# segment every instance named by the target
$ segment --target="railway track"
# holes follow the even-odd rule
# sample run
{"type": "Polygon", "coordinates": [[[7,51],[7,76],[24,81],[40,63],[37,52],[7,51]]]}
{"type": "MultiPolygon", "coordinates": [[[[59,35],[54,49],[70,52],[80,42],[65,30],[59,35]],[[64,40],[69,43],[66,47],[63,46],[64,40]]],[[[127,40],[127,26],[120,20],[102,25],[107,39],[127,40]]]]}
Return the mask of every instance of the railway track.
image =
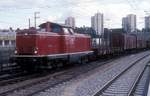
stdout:
{"type": "Polygon", "coordinates": [[[19,66],[18,66],[14,64],[4,64],[5,66],[4,65],[2,69],[1,67],[0,74],[0,81],[5,80],[6,80],[19,76],[23,74],[25,72],[22,72],[22,71],[19,66]],[[8,67],[8,65],[9,65],[9,66],[8,67]]]}
{"type": "MultiPolygon", "coordinates": [[[[121,59],[122,60],[124,58],[120,58],[117,60],[112,60],[105,62],[101,62],[101,63],[97,61],[97,62],[92,63],[85,66],[81,66],[79,67],[73,68],[63,71],[56,73],[43,77],[36,78],[28,80],[14,84],[6,86],[0,87],[0,96],[30,96],[35,95],[46,90],[50,88],[53,88],[58,85],[65,84],[67,82],[71,81],[73,79],[77,78],[81,76],[81,78],[83,74],[86,74],[92,72],[94,70],[95,72],[100,70],[103,74],[104,68],[105,70],[105,71],[110,69],[115,66],[120,64],[115,63],[117,62],[121,59]],[[113,64],[111,63],[112,61],[113,63],[113,64]]],[[[124,60],[127,60],[131,57],[134,59],[132,60],[136,59],[140,60],[145,57],[147,56],[143,55],[140,55],[136,57],[135,57],[132,55],[125,58],[127,59],[124,60]]]]}
{"type": "MultiPolygon", "coordinates": [[[[38,89],[36,90],[37,91],[33,90],[34,92],[32,92],[28,93],[28,96],[32,95],[44,90],[45,89],[50,88],[48,87],[52,87],[56,85],[69,80],[73,78],[74,78],[80,74],[80,72],[85,73],[83,72],[87,73],[86,72],[98,67],[99,66],[101,66],[107,63],[112,61],[112,59],[104,62],[102,62],[96,65],[91,68],[87,68],[90,66],[92,66],[92,64],[90,64],[86,66],[85,64],[85,66],[83,65],[80,69],[78,65],[77,68],[73,68],[63,71],[58,72],[44,77],[35,78],[34,77],[32,81],[31,79],[24,82],[20,82],[19,84],[14,84],[14,86],[8,87],[6,88],[5,86],[4,91],[1,87],[0,90],[0,96],[5,96],[10,94],[16,91],[17,90],[22,90],[28,88],[37,84],[42,84],[40,83],[45,82],[49,80],[54,81],[50,86],[44,85],[46,86],[42,86],[45,87],[41,89],[41,88],[39,89],[39,87],[37,87],[38,89]],[[75,76],[74,72],[76,69],[80,70],[79,72],[78,70],[78,74],[77,72],[75,76]],[[69,72],[69,77],[67,77],[67,75],[66,76],[66,78],[63,77],[65,77],[64,74],[66,74],[68,74],[69,72]],[[87,69],[82,71],[81,71],[82,69],[82,68],[87,69]],[[73,69],[74,71],[72,71],[73,69]],[[72,75],[73,73],[74,75],[72,75]]],[[[22,77],[20,78],[15,78],[17,79],[16,80],[9,80],[11,81],[9,82],[15,81],[15,82],[19,80],[20,81],[24,79],[25,78],[27,77],[22,77]]],[[[95,63],[99,62],[100,61],[96,61],[95,63]]],[[[9,95],[12,96],[14,95],[9,95]]],[[[5,82],[7,82],[6,80],[5,82]]],[[[1,85],[1,81],[0,83],[1,85]]]]}
{"type": "MultiPolygon", "coordinates": [[[[32,73],[34,74],[26,72],[22,72],[22,70],[17,70],[20,68],[16,69],[18,68],[14,68],[14,70],[9,69],[11,70],[6,70],[6,72],[2,73],[4,72],[0,72],[1,73],[0,76],[0,86],[3,86],[4,85],[16,83],[20,81],[27,80],[27,78],[30,78],[31,79],[35,77],[41,77],[46,76],[46,75],[55,73],[57,70],[57,72],[61,71],[66,70],[72,67],[73,66],[66,66],[68,67],[63,67],[56,69],[58,68],[49,70],[44,71],[46,70],[42,71],[42,70],[38,72],[32,73]]],[[[100,62],[104,61],[104,62],[108,60],[110,60],[108,62],[112,61],[113,59],[111,58],[109,58],[105,60],[103,59],[98,61],[100,62]]],[[[114,60],[116,58],[121,58],[119,57],[115,57],[114,60]]],[[[76,65],[74,66],[78,67],[81,65],[77,66],[76,65]]]]}
{"type": "Polygon", "coordinates": [[[137,85],[142,77],[144,72],[145,72],[146,68],[146,64],[148,63],[148,60],[145,60],[143,63],[142,59],[144,59],[148,56],[145,57],[138,60],[133,64],[125,69],[119,74],[116,76],[115,76],[110,80],[97,92],[92,96],[134,96],[136,92],[135,91],[137,85]]]}
{"type": "Polygon", "coordinates": [[[141,77],[136,85],[133,90],[131,95],[137,96],[141,95],[139,96],[147,96],[148,90],[150,80],[149,76],[150,78],[150,67],[149,63],[146,67],[144,72],[143,73],[142,77],[141,77]]]}
{"type": "Polygon", "coordinates": [[[18,75],[15,77],[9,79],[3,80],[0,81],[0,86],[6,86],[10,84],[14,84],[20,82],[31,79],[45,76],[45,75],[49,73],[40,73],[26,74],[27,73],[19,75],[18,75]]]}
{"type": "MultiPolygon", "coordinates": [[[[41,91],[43,92],[37,92],[39,93],[32,95],[35,96],[92,96],[110,80],[115,76],[117,76],[122,70],[127,68],[132,65],[136,62],[140,61],[141,60],[147,56],[149,56],[145,54],[145,55],[141,56],[143,55],[138,56],[137,54],[136,56],[134,55],[128,56],[128,58],[119,59],[119,60],[111,62],[108,65],[110,65],[106,67],[102,66],[94,70],[81,75],[82,76],[78,76],[78,77],[71,80],[57,85],[53,87],[50,87],[45,90],[41,91]]],[[[27,96],[29,96],[28,94],[27,96]]]]}

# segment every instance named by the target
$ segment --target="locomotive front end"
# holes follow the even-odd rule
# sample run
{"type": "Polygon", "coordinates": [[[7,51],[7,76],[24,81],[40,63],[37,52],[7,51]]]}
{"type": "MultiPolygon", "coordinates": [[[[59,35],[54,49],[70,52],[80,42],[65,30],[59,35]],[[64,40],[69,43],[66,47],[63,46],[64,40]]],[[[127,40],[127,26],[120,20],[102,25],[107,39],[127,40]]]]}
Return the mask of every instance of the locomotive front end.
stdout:
{"type": "Polygon", "coordinates": [[[23,30],[19,32],[18,31],[16,38],[16,47],[15,54],[18,55],[37,55],[38,54],[37,41],[37,35],[36,30],[23,30]]]}

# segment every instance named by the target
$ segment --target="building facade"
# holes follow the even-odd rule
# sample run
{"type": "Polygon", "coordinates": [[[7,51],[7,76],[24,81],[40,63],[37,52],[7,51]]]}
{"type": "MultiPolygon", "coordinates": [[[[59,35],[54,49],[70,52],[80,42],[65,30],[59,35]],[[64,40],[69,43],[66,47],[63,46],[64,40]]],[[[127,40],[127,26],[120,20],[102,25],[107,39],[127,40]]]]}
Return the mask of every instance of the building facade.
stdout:
{"type": "Polygon", "coordinates": [[[128,32],[128,26],[127,19],[128,18],[124,17],[122,19],[122,27],[125,32],[128,32]]]}
{"type": "Polygon", "coordinates": [[[150,16],[146,16],[148,17],[145,17],[145,29],[146,31],[150,31],[150,16]]]}
{"type": "Polygon", "coordinates": [[[104,32],[104,19],[103,14],[99,13],[96,13],[95,15],[91,17],[91,27],[95,30],[97,35],[102,35],[104,32]]]}
{"type": "Polygon", "coordinates": [[[122,22],[122,26],[124,30],[124,31],[132,33],[130,32],[136,32],[136,15],[132,14],[130,14],[125,17],[123,17],[122,22]]]}
{"type": "Polygon", "coordinates": [[[75,24],[75,18],[73,17],[68,17],[65,21],[65,25],[75,28],[76,27],[75,24]]]}
{"type": "Polygon", "coordinates": [[[16,43],[15,44],[16,38],[16,32],[0,32],[0,47],[15,47],[16,43]]]}

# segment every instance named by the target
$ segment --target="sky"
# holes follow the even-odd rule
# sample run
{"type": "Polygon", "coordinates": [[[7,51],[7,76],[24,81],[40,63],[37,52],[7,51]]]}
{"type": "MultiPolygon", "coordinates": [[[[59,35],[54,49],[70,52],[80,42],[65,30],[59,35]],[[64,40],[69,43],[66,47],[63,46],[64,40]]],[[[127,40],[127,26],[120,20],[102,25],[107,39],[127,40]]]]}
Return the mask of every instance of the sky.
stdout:
{"type": "Polygon", "coordinates": [[[0,29],[8,28],[11,27],[15,29],[16,28],[27,28],[28,26],[28,21],[29,17],[31,20],[31,24],[33,27],[34,21],[34,12],[39,12],[41,13],[37,15],[40,17],[37,21],[37,25],[47,21],[50,21],[58,23],[64,23],[65,19],[70,16],[75,17],[76,22],[76,26],[79,27],[84,25],[87,26],[91,26],[91,18],[95,13],[99,12],[104,14],[104,26],[108,28],[121,28],[122,18],[129,14],[136,14],[137,16],[137,25],[139,29],[143,28],[144,26],[144,16],[149,15],[150,13],[150,0],[0,0],[0,29]]]}

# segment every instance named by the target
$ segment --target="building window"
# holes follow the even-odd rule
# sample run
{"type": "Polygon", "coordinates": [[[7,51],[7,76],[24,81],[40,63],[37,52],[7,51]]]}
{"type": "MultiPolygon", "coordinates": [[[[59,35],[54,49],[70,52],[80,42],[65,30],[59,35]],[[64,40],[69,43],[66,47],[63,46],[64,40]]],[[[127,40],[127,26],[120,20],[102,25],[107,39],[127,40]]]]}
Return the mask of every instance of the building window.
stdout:
{"type": "Polygon", "coordinates": [[[8,46],[9,44],[9,40],[5,40],[4,42],[5,46],[8,46]]]}
{"type": "Polygon", "coordinates": [[[15,45],[15,40],[12,40],[11,42],[14,47],[15,45]]]}
{"type": "Polygon", "coordinates": [[[4,41],[0,40],[0,46],[2,46],[2,42],[4,41]]]}

